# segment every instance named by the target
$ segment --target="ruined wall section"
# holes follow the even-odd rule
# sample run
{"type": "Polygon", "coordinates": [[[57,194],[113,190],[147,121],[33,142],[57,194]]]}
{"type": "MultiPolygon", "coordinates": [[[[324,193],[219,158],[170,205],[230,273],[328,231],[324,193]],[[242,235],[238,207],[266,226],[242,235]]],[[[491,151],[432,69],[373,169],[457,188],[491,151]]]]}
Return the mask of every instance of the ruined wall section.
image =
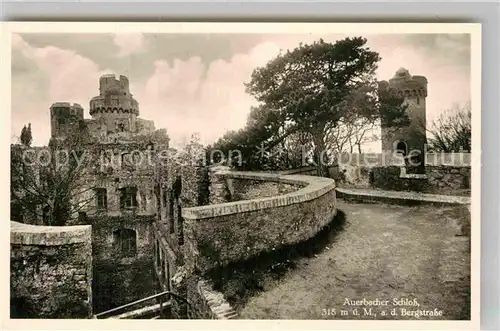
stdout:
{"type": "Polygon", "coordinates": [[[68,102],[57,102],[52,104],[50,108],[51,126],[51,137],[63,137],[67,136],[73,132],[78,128],[79,122],[84,120],[83,107],[77,103],[71,104],[68,102]]]}
{"type": "MultiPolygon", "coordinates": [[[[96,189],[88,191],[93,197],[86,209],[88,220],[93,226],[93,238],[95,279],[94,290],[96,311],[101,312],[131,302],[155,293],[156,287],[153,264],[153,249],[154,245],[153,230],[158,204],[154,190],[156,183],[153,160],[156,152],[158,137],[151,136],[138,137],[132,142],[123,143],[97,144],[93,149],[95,160],[94,167],[86,178],[89,188],[96,189]],[[124,252],[124,248],[116,234],[125,231],[133,231],[134,239],[133,243],[135,250],[124,252]],[[124,189],[135,188],[135,196],[132,192],[126,200],[134,199],[134,205],[123,205],[121,199],[124,189]],[[97,189],[105,192],[105,206],[99,199],[97,189]]],[[[164,139],[168,139],[165,134],[164,139]]]]}
{"type": "Polygon", "coordinates": [[[57,227],[35,226],[15,222],[11,222],[11,275],[10,279],[11,295],[11,318],[89,318],[92,314],[92,294],[91,290],[92,266],[91,226],[71,226],[57,227]]]}
{"type": "Polygon", "coordinates": [[[157,181],[154,162],[155,157],[168,143],[168,137],[163,129],[150,134],[133,136],[130,140],[119,143],[99,143],[92,146],[89,150],[92,161],[83,178],[86,183],[86,196],[81,199],[87,203],[84,209],[88,222],[92,224],[94,260],[94,299],[96,312],[101,312],[142,298],[153,294],[158,290],[153,266],[154,246],[153,228],[159,204],[155,192],[157,181]],[[132,189],[126,196],[127,203],[123,205],[123,192],[132,189]],[[129,237],[125,239],[120,238],[122,233],[129,233],[129,237]]]}

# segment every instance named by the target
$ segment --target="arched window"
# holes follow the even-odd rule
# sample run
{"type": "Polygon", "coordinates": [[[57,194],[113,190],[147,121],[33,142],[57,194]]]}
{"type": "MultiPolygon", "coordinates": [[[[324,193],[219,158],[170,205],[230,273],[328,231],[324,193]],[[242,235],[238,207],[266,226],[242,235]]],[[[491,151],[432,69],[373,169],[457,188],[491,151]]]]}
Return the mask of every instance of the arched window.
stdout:
{"type": "Polygon", "coordinates": [[[129,229],[119,229],[113,232],[113,242],[115,249],[119,250],[123,255],[128,256],[135,255],[137,250],[136,241],[136,231],[129,229]]]}
{"type": "Polygon", "coordinates": [[[395,152],[403,154],[403,156],[406,156],[408,152],[407,147],[407,146],[406,142],[402,141],[397,141],[395,145],[395,152]]]}

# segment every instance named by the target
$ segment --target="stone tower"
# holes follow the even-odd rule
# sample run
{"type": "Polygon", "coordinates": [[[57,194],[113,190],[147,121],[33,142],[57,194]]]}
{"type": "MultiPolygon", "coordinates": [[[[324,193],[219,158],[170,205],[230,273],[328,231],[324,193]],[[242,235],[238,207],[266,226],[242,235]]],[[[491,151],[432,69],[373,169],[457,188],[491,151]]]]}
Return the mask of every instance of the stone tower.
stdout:
{"type": "Polygon", "coordinates": [[[101,76],[99,82],[99,95],[94,97],[90,101],[90,114],[95,122],[99,124],[98,128],[100,135],[114,134],[112,133],[132,132],[136,132],[136,123],[139,112],[138,102],[134,99],[129,89],[129,81],[126,76],[120,75],[118,79],[113,74],[101,76]]]}
{"type": "Polygon", "coordinates": [[[410,122],[408,126],[395,128],[382,125],[382,151],[387,152],[393,152],[398,151],[408,156],[413,151],[411,155],[415,155],[415,151],[420,151],[422,157],[426,140],[426,108],[427,86],[427,79],[423,76],[411,76],[408,70],[400,68],[388,82],[380,82],[388,87],[395,89],[400,96],[404,96],[404,103],[408,106],[407,111],[410,122]]]}
{"type": "Polygon", "coordinates": [[[72,105],[67,102],[57,102],[52,104],[50,108],[51,120],[51,138],[62,138],[66,136],[76,129],[80,121],[83,121],[84,116],[82,106],[76,103],[72,105]]]}

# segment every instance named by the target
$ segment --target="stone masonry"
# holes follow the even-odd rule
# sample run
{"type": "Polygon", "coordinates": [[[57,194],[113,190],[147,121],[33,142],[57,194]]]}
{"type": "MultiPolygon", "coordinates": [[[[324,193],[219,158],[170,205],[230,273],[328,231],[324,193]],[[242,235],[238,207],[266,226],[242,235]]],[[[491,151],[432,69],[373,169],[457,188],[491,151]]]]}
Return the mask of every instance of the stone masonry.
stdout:
{"type": "Polygon", "coordinates": [[[92,268],[91,233],[90,226],[53,227],[37,226],[11,222],[11,318],[89,318],[92,314],[92,295],[91,290],[92,268]]]}

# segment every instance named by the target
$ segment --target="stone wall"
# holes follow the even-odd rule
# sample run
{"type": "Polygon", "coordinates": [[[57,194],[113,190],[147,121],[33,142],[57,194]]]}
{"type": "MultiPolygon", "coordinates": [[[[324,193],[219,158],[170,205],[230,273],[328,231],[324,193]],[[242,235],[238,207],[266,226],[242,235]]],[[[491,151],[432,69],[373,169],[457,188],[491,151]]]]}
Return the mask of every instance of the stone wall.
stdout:
{"type": "Polygon", "coordinates": [[[94,255],[94,294],[95,312],[98,313],[142,298],[155,293],[158,287],[154,280],[153,256],[154,238],[152,232],[153,224],[155,219],[154,215],[140,215],[132,213],[126,215],[116,216],[104,216],[96,218],[91,217],[93,240],[92,244],[94,255]],[[136,235],[136,253],[132,255],[124,254],[116,243],[113,233],[122,229],[134,230],[136,235]]]}
{"type": "Polygon", "coordinates": [[[405,191],[428,192],[429,189],[426,178],[411,178],[411,175],[407,178],[401,178],[401,167],[395,166],[388,166],[384,167],[375,167],[370,170],[373,172],[373,181],[370,187],[384,190],[395,191],[405,191]]]}
{"type": "Polygon", "coordinates": [[[435,194],[454,195],[463,195],[470,191],[471,185],[471,167],[435,166],[426,166],[424,175],[420,175],[404,174],[401,167],[376,167],[372,169],[373,173],[373,178],[372,187],[378,189],[398,191],[412,191],[435,194]]]}
{"type": "Polygon", "coordinates": [[[36,226],[11,222],[11,275],[10,279],[11,295],[11,318],[89,318],[92,314],[92,293],[91,289],[92,267],[91,226],[74,226],[54,227],[36,226]]]}
{"type": "Polygon", "coordinates": [[[168,289],[180,297],[172,299],[172,315],[176,318],[229,319],[237,316],[222,294],[214,289],[213,285],[205,279],[204,275],[210,270],[233,261],[240,261],[291,243],[303,241],[313,236],[332,220],[336,212],[335,205],[335,181],[326,178],[297,175],[286,175],[262,173],[230,172],[224,167],[214,167],[209,171],[210,187],[210,205],[182,208],[180,215],[178,207],[182,205],[180,201],[175,202],[173,211],[164,222],[161,218],[155,225],[155,269],[164,290],[168,289]],[[227,202],[231,192],[244,200],[227,202]]]}
{"type": "Polygon", "coordinates": [[[237,201],[257,199],[261,198],[284,195],[297,190],[302,186],[285,183],[266,181],[253,180],[241,179],[235,179],[227,178],[226,182],[228,186],[229,196],[228,201],[237,201]]]}
{"type": "Polygon", "coordinates": [[[405,167],[404,159],[400,156],[391,152],[385,152],[380,154],[352,154],[344,153],[338,159],[339,176],[334,178],[338,181],[340,186],[355,188],[372,188],[401,191],[417,191],[436,194],[453,194],[460,195],[470,189],[471,177],[471,155],[467,153],[427,153],[425,160],[425,174],[411,174],[405,167]]]}
{"type": "Polygon", "coordinates": [[[281,246],[296,243],[307,239],[313,236],[332,220],[336,213],[335,202],[335,182],[329,178],[297,175],[288,175],[284,176],[273,174],[237,172],[223,173],[219,174],[225,178],[270,181],[275,181],[285,184],[305,187],[284,195],[243,201],[183,209],[186,263],[193,263],[188,268],[193,267],[203,273],[213,268],[222,266],[234,261],[244,260],[264,252],[273,250],[281,246]]]}
{"type": "Polygon", "coordinates": [[[198,141],[198,137],[192,137],[192,141],[182,150],[178,151],[174,150],[169,153],[166,164],[163,168],[163,172],[162,185],[165,191],[171,190],[175,191],[174,186],[179,186],[175,183],[180,179],[181,185],[180,189],[182,205],[192,207],[208,203],[208,196],[204,200],[202,196],[204,190],[208,190],[208,169],[206,166],[204,158],[204,148],[198,141]]]}
{"type": "Polygon", "coordinates": [[[470,190],[471,186],[471,167],[472,159],[470,153],[426,153],[426,165],[425,167],[429,186],[437,193],[445,193],[450,191],[470,190]]]}
{"type": "Polygon", "coordinates": [[[471,168],[469,167],[436,166],[426,166],[426,172],[429,184],[437,190],[435,191],[458,190],[466,190],[471,188],[471,168]]]}
{"type": "Polygon", "coordinates": [[[338,156],[338,178],[339,184],[354,188],[368,188],[373,187],[373,176],[372,178],[373,169],[377,167],[399,167],[404,165],[404,159],[400,156],[391,152],[385,152],[383,153],[369,153],[367,154],[343,153],[338,156]]]}
{"type": "Polygon", "coordinates": [[[179,272],[179,268],[183,266],[183,253],[177,242],[173,243],[171,239],[175,239],[175,233],[170,233],[170,229],[165,224],[157,223],[154,229],[155,241],[154,252],[153,254],[155,263],[154,263],[156,272],[160,285],[163,290],[171,290],[171,280],[174,275],[179,272]]]}
{"type": "Polygon", "coordinates": [[[190,308],[188,311],[188,317],[191,319],[232,319],[238,316],[236,312],[227,301],[224,297],[223,293],[214,290],[213,285],[210,281],[197,278],[199,277],[191,277],[188,282],[188,300],[190,303],[190,308]]]}
{"type": "MultiPolygon", "coordinates": [[[[95,263],[94,270],[93,290],[94,296],[94,313],[99,313],[155,294],[159,288],[152,261],[152,257],[137,259],[131,260],[128,264],[113,263],[109,261],[102,261],[95,263]]],[[[139,304],[136,308],[140,307],[139,304]]]]}

